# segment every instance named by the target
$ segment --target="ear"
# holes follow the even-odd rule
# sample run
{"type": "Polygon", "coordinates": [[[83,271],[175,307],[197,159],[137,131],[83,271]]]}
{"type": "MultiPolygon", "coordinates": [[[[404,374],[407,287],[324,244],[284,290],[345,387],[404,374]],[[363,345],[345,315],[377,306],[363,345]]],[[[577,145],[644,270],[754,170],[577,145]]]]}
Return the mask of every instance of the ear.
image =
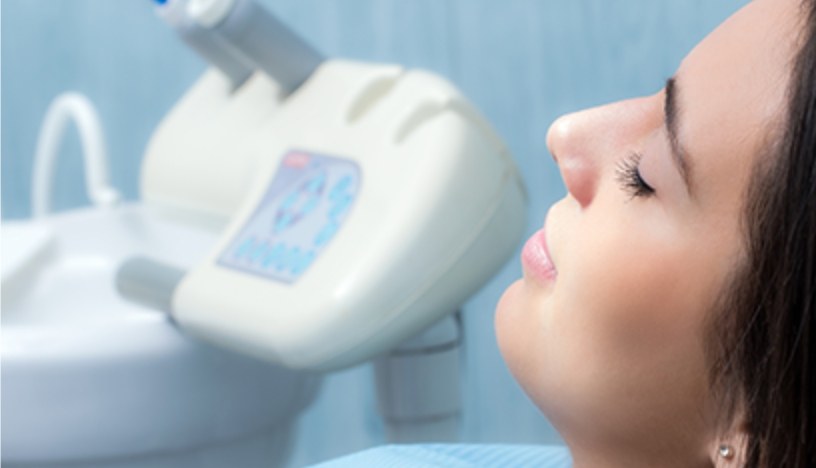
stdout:
{"type": "Polygon", "coordinates": [[[747,427],[744,422],[743,418],[739,417],[729,429],[712,440],[708,451],[712,465],[716,468],[741,468],[745,466],[746,462],[748,435],[747,427]]]}

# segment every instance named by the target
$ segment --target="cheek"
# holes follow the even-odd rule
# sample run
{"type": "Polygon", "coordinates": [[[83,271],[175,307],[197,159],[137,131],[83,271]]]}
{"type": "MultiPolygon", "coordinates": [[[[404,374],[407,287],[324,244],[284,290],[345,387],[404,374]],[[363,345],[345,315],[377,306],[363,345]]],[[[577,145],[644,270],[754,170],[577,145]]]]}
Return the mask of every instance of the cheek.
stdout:
{"type": "MultiPolygon", "coordinates": [[[[702,340],[705,317],[727,270],[713,259],[722,258],[722,251],[710,243],[711,235],[689,234],[687,224],[679,228],[652,216],[649,223],[635,218],[628,219],[608,206],[599,212],[615,217],[600,219],[597,211],[588,219],[569,218],[567,211],[558,211],[553,218],[561,221],[550,233],[560,275],[551,289],[542,289],[519,280],[506,290],[499,303],[496,316],[496,329],[499,347],[511,371],[528,394],[557,427],[589,424],[581,430],[625,430],[640,437],[670,429],[701,414],[700,404],[706,400],[705,363],[702,340]],[[704,245],[693,240],[708,239],[704,245]]],[[[697,427],[693,422],[683,427],[697,427]]]]}
{"type": "MultiPolygon", "coordinates": [[[[581,353],[602,361],[604,356],[626,358],[637,362],[675,342],[696,339],[706,312],[720,283],[722,270],[715,260],[723,256],[716,248],[709,252],[711,233],[693,232],[689,225],[666,215],[660,202],[653,200],[631,200],[622,204],[619,198],[609,195],[598,201],[598,206],[578,217],[568,218],[563,230],[556,233],[556,241],[562,249],[563,263],[552,299],[553,312],[548,327],[559,332],[552,334],[555,339],[572,340],[580,339],[581,353]]],[[[572,348],[577,345],[563,344],[572,348]]]]}
{"type": "Polygon", "coordinates": [[[653,428],[659,421],[671,425],[671,418],[694,407],[704,389],[705,362],[703,352],[703,326],[716,283],[717,270],[706,264],[705,258],[689,246],[683,246],[676,238],[673,243],[653,231],[634,236],[631,230],[616,232],[607,230],[604,236],[584,239],[569,266],[559,277],[560,283],[551,300],[551,310],[548,316],[549,368],[554,374],[547,376],[565,383],[571,390],[575,408],[581,408],[589,414],[605,414],[611,422],[632,427],[653,428]],[[649,414],[652,421],[641,420],[638,415],[649,414]]]}
{"type": "Polygon", "coordinates": [[[649,255],[641,247],[641,255],[620,255],[606,263],[588,258],[582,268],[584,274],[573,278],[564,278],[563,296],[559,296],[559,307],[564,314],[557,316],[592,334],[592,344],[608,351],[613,350],[625,351],[632,347],[634,353],[646,347],[664,342],[672,337],[681,336],[690,331],[689,326],[695,321],[689,311],[693,309],[693,295],[683,294],[686,273],[681,257],[670,255],[649,255]]]}
{"type": "MultiPolygon", "coordinates": [[[[696,287],[707,282],[705,269],[694,261],[683,248],[658,236],[637,236],[629,232],[609,232],[597,242],[583,242],[581,253],[576,253],[574,267],[559,280],[563,280],[554,298],[553,329],[561,331],[555,337],[563,336],[563,340],[578,340],[580,344],[579,355],[603,367],[613,360],[629,365],[648,364],[650,360],[672,351],[673,346],[686,347],[696,343],[705,308],[702,296],[705,292],[696,287]]],[[[575,343],[563,343],[564,347],[575,348],[575,343]]]]}

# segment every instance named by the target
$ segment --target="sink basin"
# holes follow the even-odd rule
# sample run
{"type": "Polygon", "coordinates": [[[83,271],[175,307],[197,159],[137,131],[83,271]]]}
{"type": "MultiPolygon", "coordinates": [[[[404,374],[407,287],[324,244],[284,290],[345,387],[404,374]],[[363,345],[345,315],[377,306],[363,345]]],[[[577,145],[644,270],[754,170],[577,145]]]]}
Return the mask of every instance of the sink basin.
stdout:
{"type": "Polygon", "coordinates": [[[200,466],[203,458],[208,466],[267,466],[284,463],[291,426],[300,412],[313,400],[320,380],[314,375],[296,372],[217,349],[190,338],[174,327],[167,315],[122,300],[114,288],[115,273],[122,261],[136,255],[152,257],[186,270],[202,257],[217,239],[217,232],[164,219],[136,202],[111,209],[82,209],[54,215],[39,221],[11,221],[2,223],[2,425],[2,461],[3,465],[48,466],[112,466],[121,467],[200,466]]]}

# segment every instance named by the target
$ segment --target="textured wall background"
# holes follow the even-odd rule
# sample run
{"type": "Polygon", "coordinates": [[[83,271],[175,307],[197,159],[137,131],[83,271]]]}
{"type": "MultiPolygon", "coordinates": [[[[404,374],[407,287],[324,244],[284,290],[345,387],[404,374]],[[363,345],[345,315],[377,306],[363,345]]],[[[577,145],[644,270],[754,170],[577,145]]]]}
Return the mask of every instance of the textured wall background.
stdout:
{"type": "MultiPolygon", "coordinates": [[[[565,192],[544,144],[548,124],[561,113],[657,91],[696,41],[748,0],[345,0],[260,0],[327,55],[363,60],[393,62],[429,69],[450,78],[472,99],[505,138],[525,176],[531,196],[529,233],[541,225],[548,206],[565,192]]],[[[156,123],[206,66],[154,16],[149,0],[2,0],[2,215],[4,219],[28,217],[32,157],[39,125],[50,100],[64,90],[84,92],[98,106],[106,132],[113,183],[130,199],[137,199],[137,180],[142,152],[156,123]]],[[[493,308],[503,289],[520,273],[515,260],[466,305],[465,437],[467,441],[537,443],[557,441],[556,435],[510,377],[499,356],[492,329],[493,308]]],[[[319,401],[307,412],[301,423],[293,464],[297,465],[358,449],[384,440],[374,409],[369,367],[364,366],[329,377],[319,401]]],[[[65,209],[87,204],[77,136],[70,131],[57,169],[54,208],[65,209]]]]}

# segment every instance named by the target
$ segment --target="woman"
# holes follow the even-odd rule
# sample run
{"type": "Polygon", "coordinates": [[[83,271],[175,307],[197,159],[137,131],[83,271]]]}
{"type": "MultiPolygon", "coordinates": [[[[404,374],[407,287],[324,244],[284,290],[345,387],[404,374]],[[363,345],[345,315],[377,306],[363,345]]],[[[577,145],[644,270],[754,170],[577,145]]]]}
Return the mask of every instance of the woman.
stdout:
{"type": "MultiPolygon", "coordinates": [[[[551,127],[547,140],[569,194],[549,210],[544,227],[527,242],[522,254],[524,277],[508,288],[497,307],[496,326],[499,345],[512,373],[565,439],[576,467],[686,467],[703,466],[816,467],[816,0],[754,0],[728,20],[693,50],[661,93],[561,117],[551,127]]],[[[345,461],[352,467],[371,459],[380,466],[390,459],[449,464],[451,452],[478,461],[478,450],[434,448],[408,454],[401,447],[371,452],[345,461]]],[[[523,455],[504,454],[504,466],[514,466],[513,460],[563,460],[545,451],[537,458],[527,450],[523,455]]]]}
{"type": "Polygon", "coordinates": [[[496,322],[499,345],[512,373],[565,439],[577,467],[757,466],[762,467],[816,467],[816,0],[755,0],[729,19],[693,50],[661,93],[561,117],[551,126],[547,142],[567,187],[568,195],[549,210],[544,228],[527,242],[522,255],[525,276],[506,291],[498,306],[496,322]]]}

